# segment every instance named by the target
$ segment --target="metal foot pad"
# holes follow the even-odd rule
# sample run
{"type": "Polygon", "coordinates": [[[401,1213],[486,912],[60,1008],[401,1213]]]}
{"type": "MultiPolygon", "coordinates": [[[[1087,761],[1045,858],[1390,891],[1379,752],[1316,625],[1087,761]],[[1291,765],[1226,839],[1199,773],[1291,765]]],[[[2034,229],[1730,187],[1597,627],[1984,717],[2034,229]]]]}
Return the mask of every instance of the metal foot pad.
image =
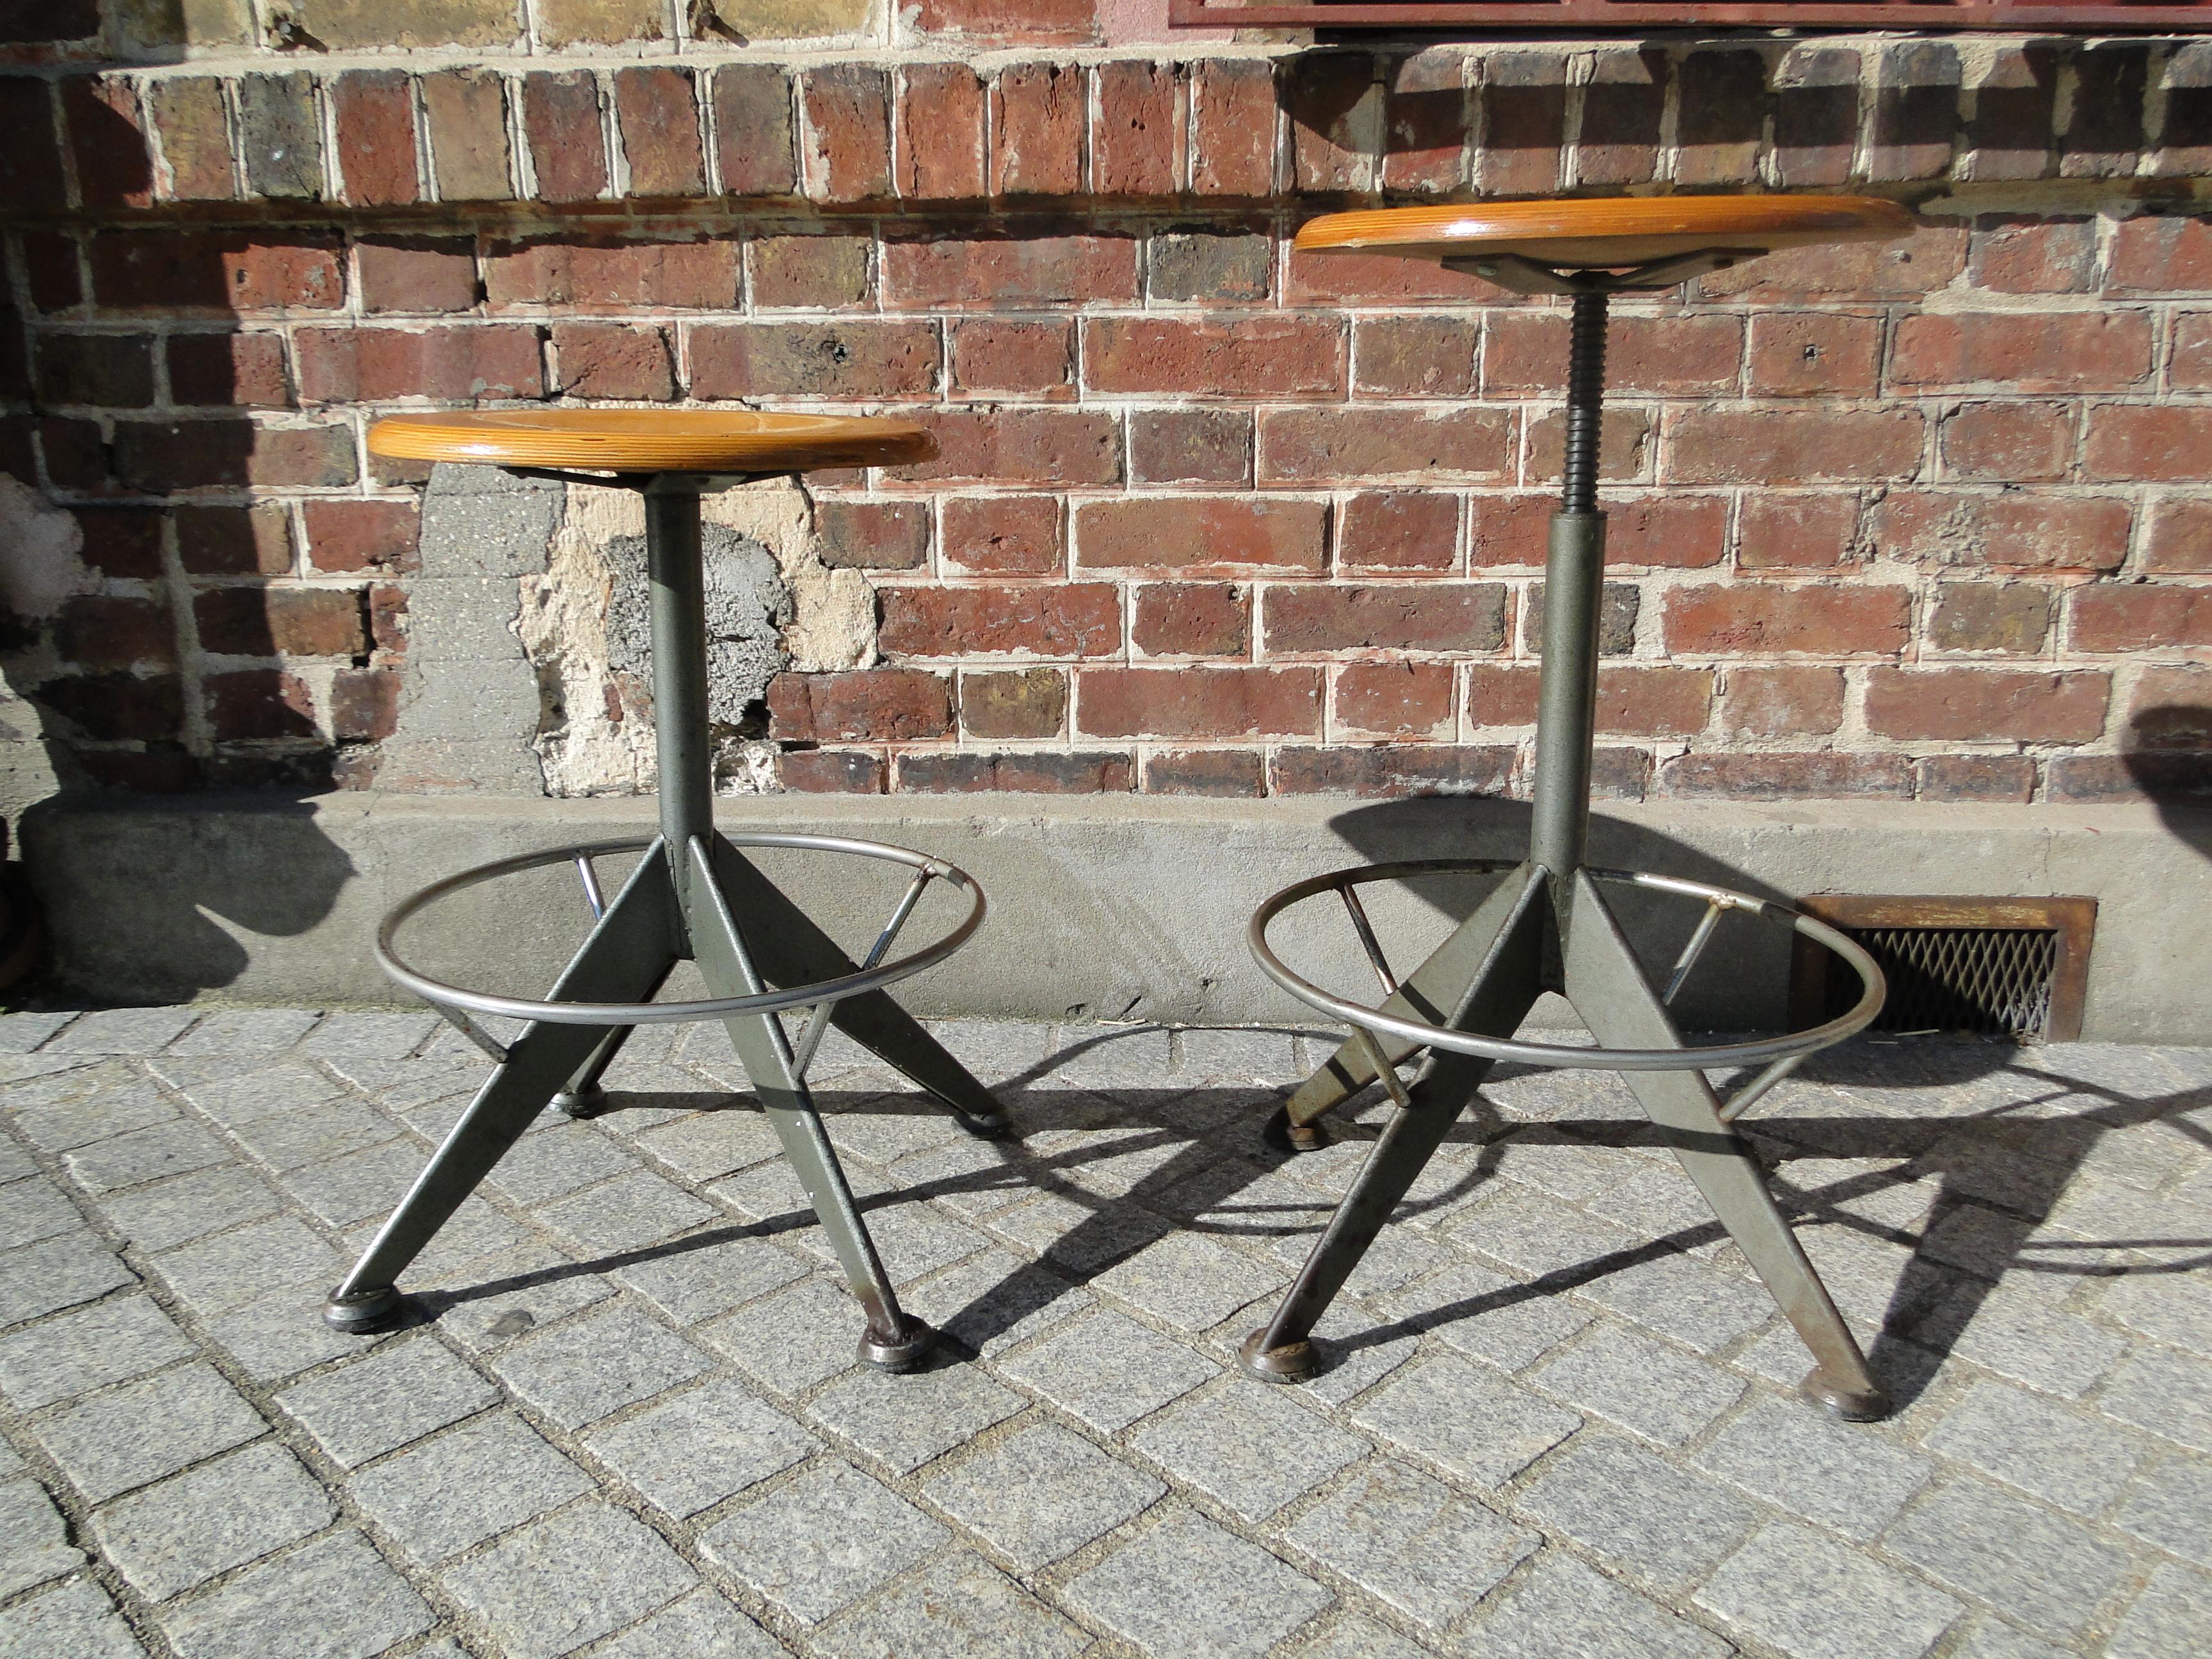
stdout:
{"type": "Polygon", "coordinates": [[[1852,1389],[1829,1382],[1818,1369],[1807,1374],[1799,1389],[1803,1396],[1840,1419],[1853,1422],[1876,1421],[1889,1416],[1893,1407],[1887,1395],[1880,1389],[1852,1389]]]}
{"type": "Polygon", "coordinates": [[[1011,1119],[1004,1109],[1000,1109],[988,1115],[978,1115],[963,1112],[958,1114],[958,1122],[966,1133],[977,1139],[994,1140],[1012,1138],[1014,1132],[1011,1119]]]}
{"type": "Polygon", "coordinates": [[[1331,1143],[1319,1122],[1299,1125],[1290,1120],[1287,1107],[1279,1107],[1268,1121],[1263,1131],[1265,1141],[1273,1149],[1296,1154],[1325,1150],[1331,1143]]]}
{"type": "Polygon", "coordinates": [[[351,1334],[366,1334],[383,1328],[395,1321],[405,1301],[395,1286],[387,1285],[348,1294],[333,1293],[325,1304],[324,1317],[325,1323],[336,1330],[351,1334]]]}
{"type": "Polygon", "coordinates": [[[860,1360],[891,1374],[914,1370],[933,1349],[937,1334],[927,1322],[912,1316],[905,1316],[899,1335],[889,1340],[878,1334],[872,1327],[864,1332],[859,1344],[860,1360]]]}
{"type": "Polygon", "coordinates": [[[1320,1355],[1312,1340],[1304,1340],[1271,1348],[1264,1346],[1267,1333],[1264,1328],[1251,1334],[1238,1348],[1239,1367],[1250,1377],[1278,1384],[1298,1384],[1310,1380],[1320,1370],[1320,1355]]]}
{"type": "Polygon", "coordinates": [[[572,1118],[581,1120],[597,1116],[608,1109],[610,1099],[605,1091],[596,1085],[586,1090],[572,1091],[564,1091],[554,1096],[550,1103],[553,1108],[572,1118]]]}

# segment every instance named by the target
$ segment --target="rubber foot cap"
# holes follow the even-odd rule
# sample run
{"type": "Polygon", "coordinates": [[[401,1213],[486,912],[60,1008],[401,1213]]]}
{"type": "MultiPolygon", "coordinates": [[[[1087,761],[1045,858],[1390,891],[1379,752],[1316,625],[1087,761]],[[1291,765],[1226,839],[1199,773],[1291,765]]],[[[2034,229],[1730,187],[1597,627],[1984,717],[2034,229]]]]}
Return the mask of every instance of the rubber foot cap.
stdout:
{"type": "Polygon", "coordinates": [[[1267,1333],[1264,1328],[1251,1334],[1240,1346],[1237,1356],[1240,1368],[1249,1376],[1261,1381],[1285,1385],[1299,1384],[1310,1380],[1320,1370],[1320,1358],[1315,1344],[1309,1339],[1271,1347],[1264,1346],[1267,1333]]]}
{"type": "Polygon", "coordinates": [[[925,1322],[908,1315],[903,1320],[900,1334],[895,1339],[882,1338],[872,1328],[864,1331],[857,1349],[860,1361],[891,1374],[914,1370],[927,1356],[935,1346],[936,1332],[925,1322]]]}
{"type": "Polygon", "coordinates": [[[1278,1151],[1296,1154],[1324,1150],[1330,1143],[1319,1121],[1302,1125],[1294,1124],[1290,1119],[1286,1107],[1280,1107],[1270,1118],[1263,1132],[1267,1145],[1278,1151]]]}
{"type": "Polygon", "coordinates": [[[403,1308],[404,1299],[395,1287],[388,1285],[349,1294],[334,1293],[326,1303],[324,1313],[325,1322],[334,1329],[350,1334],[370,1334],[392,1324],[403,1308]]]}
{"type": "Polygon", "coordinates": [[[1002,1109],[987,1115],[961,1114],[959,1119],[962,1127],[966,1133],[977,1139],[994,1140],[1010,1139],[1013,1133],[1011,1121],[1002,1109]]]}
{"type": "Polygon", "coordinates": [[[596,1116],[608,1109],[609,1097],[604,1090],[595,1085],[589,1089],[575,1091],[564,1091],[554,1096],[550,1103],[555,1109],[573,1118],[584,1119],[596,1116]]]}
{"type": "Polygon", "coordinates": [[[1802,1395],[1842,1421],[1870,1422],[1888,1417],[1893,1408],[1887,1395],[1878,1388],[1856,1389],[1832,1383],[1817,1369],[1806,1376],[1799,1389],[1802,1395]]]}

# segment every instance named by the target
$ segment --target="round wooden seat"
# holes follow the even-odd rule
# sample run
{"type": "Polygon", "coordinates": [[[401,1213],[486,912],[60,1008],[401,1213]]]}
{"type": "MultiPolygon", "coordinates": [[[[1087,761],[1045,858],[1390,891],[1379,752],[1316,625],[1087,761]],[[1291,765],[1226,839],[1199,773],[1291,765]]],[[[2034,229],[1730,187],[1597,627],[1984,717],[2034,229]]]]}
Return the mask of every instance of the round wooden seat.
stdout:
{"type": "Polygon", "coordinates": [[[388,416],[374,422],[368,435],[371,452],[389,458],[521,467],[628,473],[775,474],[818,469],[900,465],[931,459],[938,453],[934,438],[916,423],[885,418],[776,413],[613,409],[606,410],[501,410],[388,416]]]}
{"type": "Polygon", "coordinates": [[[1622,270],[1702,252],[1735,251],[1747,255],[1808,244],[1888,239],[1913,229],[1916,216],[1902,204],[1875,198],[1750,194],[1496,202],[1352,211],[1325,216],[1302,225],[1293,244],[1302,252],[1365,252],[1455,262],[1509,254],[1560,270],[1622,270]]]}

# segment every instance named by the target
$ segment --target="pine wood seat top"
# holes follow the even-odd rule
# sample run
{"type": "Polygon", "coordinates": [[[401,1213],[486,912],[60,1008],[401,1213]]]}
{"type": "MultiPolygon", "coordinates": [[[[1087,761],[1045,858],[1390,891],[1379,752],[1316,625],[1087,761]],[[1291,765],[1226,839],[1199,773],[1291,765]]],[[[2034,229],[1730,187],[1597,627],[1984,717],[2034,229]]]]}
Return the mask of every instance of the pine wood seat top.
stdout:
{"type": "Polygon", "coordinates": [[[1557,269],[1621,270],[1707,250],[1736,250],[1749,253],[1814,244],[1893,238],[1913,228],[1917,221],[1909,209],[1891,201],[1863,196],[1732,195],[1514,201],[1362,210],[1328,215],[1306,222],[1297,234],[1295,247],[1308,252],[1364,252],[1437,260],[1476,261],[1486,254],[1514,254],[1557,269]]]}
{"type": "Polygon", "coordinates": [[[909,422],[884,418],[753,412],[614,409],[611,410],[497,410],[388,416],[374,422],[368,435],[371,452],[389,458],[522,467],[630,473],[769,474],[854,466],[900,465],[931,459],[938,450],[928,431],[909,422]]]}

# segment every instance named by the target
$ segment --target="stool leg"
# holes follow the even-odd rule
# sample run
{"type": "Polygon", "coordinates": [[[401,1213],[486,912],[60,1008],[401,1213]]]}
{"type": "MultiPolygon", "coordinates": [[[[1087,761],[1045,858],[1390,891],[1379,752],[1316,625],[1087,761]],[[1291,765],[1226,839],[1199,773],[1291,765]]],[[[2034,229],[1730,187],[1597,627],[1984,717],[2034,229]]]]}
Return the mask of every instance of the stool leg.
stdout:
{"type": "MultiPolygon", "coordinates": [[[[1269,1324],[1247,1339],[1239,1355],[1247,1373],[1267,1381],[1294,1382],[1308,1380],[1319,1367],[1310,1334],[1381,1230],[1460,1116],[1492,1065],[1486,1059],[1441,1052],[1433,1068],[1411,1091],[1407,1104],[1388,1124],[1269,1324]]],[[[1510,1036],[1540,994],[1548,884],[1540,878],[1518,886],[1511,910],[1494,931],[1456,1025],[1481,1035],[1510,1036]]]]}
{"type": "MultiPolygon", "coordinates": [[[[1389,1013],[1462,1029],[1478,978],[1505,924],[1516,911],[1534,872],[1525,864],[1510,872],[1465,921],[1380,1006],[1389,1013]]],[[[1285,1105],[1283,1120],[1291,1146],[1304,1151],[1322,1144],[1311,1126],[1327,1112],[1377,1079],[1365,1044],[1349,1038],[1327,1063],[1295,1091],[1285,1105]]],[[[1394,1065],[1415,1051],[1419,1044],[1377,1032],[1372,1040],[1394,1065]]]]}
{"type": "MultiPolygon", "coordinates": [[[[724,1025],[787,1160],[799,1177],[867,1322],[860,1346],[861,1358],[886,1370],[906,1370],[919,1364],[933,1344],[934,1334],[926,1323],[902,1312],[808,1090],[794,1073],[792,1053],[782,1027],[773,1014],[727,1018],[724,1025]]],[[[704,838],[694,838],[686,908],[692,944],[702,979],[714,997],[758,994],[764,983],[731,903],[705,866],[704,838]]]]}
{"type": "MultiPolygon", "coordinates": [[[[1865,1421],[1887,1414],[1888,1401],[1871,1375],[1863,1354],[1768,1189],[1765,1174],[1742,1140],[1719,1116],[1719,1099],[1701,1073],[1683,1071],[1624,1073],[1623,1077],[1650,1117],[1667,1133],[1671,1148],[1809,1349],[1817,1364],[1804,1382],[1806,1393],[1838,1417],[1865,1421]]],[[[1565,955],[1565,994],[1601,1046],[1662,1049],[1683,1046],[1668,1013],[1588,873],[1576,872],[1565,955]]]]}
{"type": "MultiPolygon", "coordinates": [[[[605,1036],[605,1028],[542,1022],[531,1024],[519,1036],[359,1262],[325,1305],[325,1322],[343,1331],[367,1332],[389,1322],[402,1304],[395,1281],[605,1036]]],[[[667,975],[678,953],[671,929],[675,912],[667,864],[657,842],[647,853],[555,985],[552,999],[600,1001],[642,1000],[667,975]]]]}

